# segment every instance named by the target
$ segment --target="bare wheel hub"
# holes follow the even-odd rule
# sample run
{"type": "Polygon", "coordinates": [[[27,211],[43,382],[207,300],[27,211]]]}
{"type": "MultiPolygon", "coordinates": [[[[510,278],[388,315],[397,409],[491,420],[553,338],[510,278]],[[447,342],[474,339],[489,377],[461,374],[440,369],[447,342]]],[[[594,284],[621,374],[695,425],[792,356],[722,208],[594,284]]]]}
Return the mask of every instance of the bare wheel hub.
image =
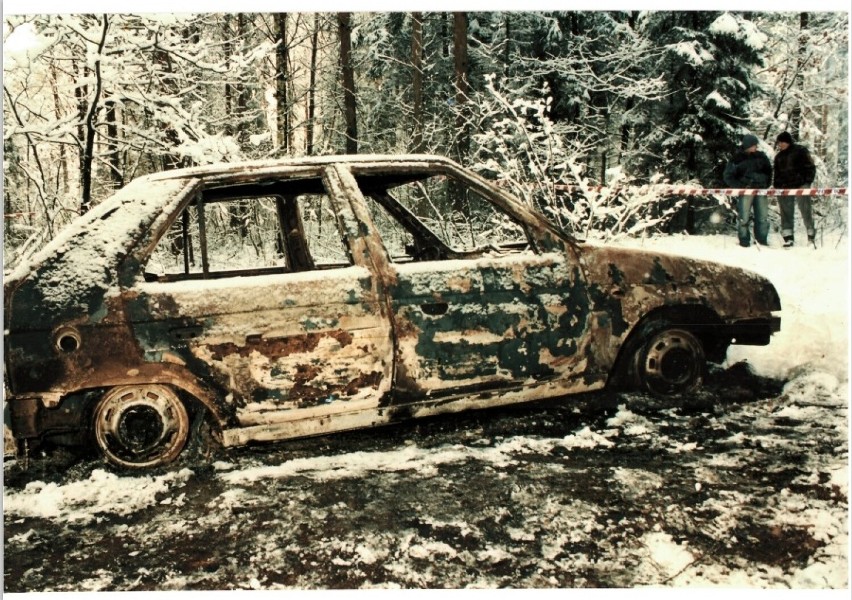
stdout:
{"type": "Polygon", "coordinates": [[[165,432],[162,416],[157,410],[149,406],[133,406],[121,414],[118,429],[119,438],[129,446],[142,453],[152,448],[162,439],[165,432]]]}
{"type": "Polygon", "coordinates": [[[676,329],[668,329],[657,334],[649,341],[640,360],[640,374],[646,388],[651,392],[662,395],[669,395],[687,392],[693,390],[701,383],[705,358],[701,343],[688,331],[676,329]]]}
{"type": "Polygon", "coordinates": [[[189,428],[189,419],[184,405],[169,387],[158,385],[113,387],[102,399],[95,412],[94,428],[96,441],[107,459],[116,464],[129,467],[148,467],[169,462],[179,454],[185,444],[189,428]]]}

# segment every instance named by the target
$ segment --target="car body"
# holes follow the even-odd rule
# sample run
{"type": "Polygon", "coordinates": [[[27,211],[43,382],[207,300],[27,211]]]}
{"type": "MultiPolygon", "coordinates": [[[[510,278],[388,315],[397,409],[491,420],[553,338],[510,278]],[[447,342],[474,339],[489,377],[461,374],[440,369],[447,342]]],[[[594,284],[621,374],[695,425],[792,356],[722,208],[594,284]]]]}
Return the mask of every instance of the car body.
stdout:
{"type": "Polygon", "coordinates": [[[149,467],[174,460],[203,419],[225,447],[385,424],[416,417],[562,396],[614,386],[636,386],[661,395],[686,394],[700,385],[706,359],[722,361],[730,343],[763,345],[780,326],[780,300],[771,282],[755,274],[720,264],[577,241],[498,187],[446,158],[431,156],[336,156],[210,166],[170,171],[137,179],[84,215],[5,279],[5,390],[12,433],[20,443],[49,438],[61,440],[93,438],[109,462],[128,467],[149,467]]]}

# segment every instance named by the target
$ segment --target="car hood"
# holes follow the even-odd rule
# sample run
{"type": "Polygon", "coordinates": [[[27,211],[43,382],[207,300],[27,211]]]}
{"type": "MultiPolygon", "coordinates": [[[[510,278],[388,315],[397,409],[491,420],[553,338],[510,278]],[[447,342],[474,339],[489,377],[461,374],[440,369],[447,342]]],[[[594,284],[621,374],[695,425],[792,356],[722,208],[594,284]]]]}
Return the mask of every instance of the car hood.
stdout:
{"type": "Polygon", "coordinates": [[[781,309],[780,299],[775,288],[767,278],[748,270],[715,262],[656,252],[584,243],[579,246],[579,255],[590,282],[597,282],[605,295],[622,297],[649,309],[652,305],[699,304],[712,308],[723,320],[744,319],[762,317],[781,309]]]}

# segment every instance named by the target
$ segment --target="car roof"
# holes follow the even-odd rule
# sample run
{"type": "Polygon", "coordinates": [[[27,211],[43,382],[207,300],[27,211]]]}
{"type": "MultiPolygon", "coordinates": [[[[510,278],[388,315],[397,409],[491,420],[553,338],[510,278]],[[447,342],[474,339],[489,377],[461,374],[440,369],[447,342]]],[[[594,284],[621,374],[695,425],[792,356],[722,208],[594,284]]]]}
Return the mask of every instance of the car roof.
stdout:
{"type": "Polygon", "coordinates": [[[287,158],[224,163],[170,170],[146,176],[146,180],[156,180],[185,178],[235,176],[241,174],[279,173],[292,169],[296,170],[307,167],[320,167],[332,164],[343,164],[367,166],[383,166],[402,168],[406,166],[421,167],[438,164],[458,167],[456,163],[444,156],[423,154],[400,154],[394,155],[365,154],[361,155],[331,155],[287,158]]]}

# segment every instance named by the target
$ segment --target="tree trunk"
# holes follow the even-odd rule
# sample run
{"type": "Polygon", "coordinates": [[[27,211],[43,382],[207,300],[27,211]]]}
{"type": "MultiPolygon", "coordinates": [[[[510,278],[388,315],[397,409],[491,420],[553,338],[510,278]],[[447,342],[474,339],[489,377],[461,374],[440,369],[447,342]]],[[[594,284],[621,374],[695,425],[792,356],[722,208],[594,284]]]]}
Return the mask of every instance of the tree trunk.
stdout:
{"type": "MultiPolygon", "coordinates": [[[[59,163],[57,167],[56,192],[58,196],[68,192],[69,184],[66,144],[59,144],[59,163]]],[[[62,120],[62,106],[59,94],[57,81],[58,77],[56,65],[52,63],[51,68],[51,86],[54,104],[55,116],[56,121],[62,120]]]]}
{"type": "Polygon", "coordinates": [[[278,142],[281,154],[286,154],[290,153],[289,138],[291,127],[291,119],[290,104],[288,95],[289,73],[289,48],[287,44],[287,33],[288,13],[275,13],[274,18],[276,29],[276,71],[275,75],[276,91],[277,127],[278,142]]]}
{"type": "MultiPolygon", "coordinates": [[[[619,164],[623,163],[623,159],[630,145],[631,127],[628,120],[625,119],[621,127],[620,138],[619,164]]],[[[628,26],[632,31],[636,31],[636,22],[638,11],[628,11],[626,17],[628,26]]],[[[626,98],[623,114],[627,114],[635,107],[635,100],[633,96],[626,98]]]]}
{"type": "Polygon", "coordinates": [[[316,102],[316,80],[317,70],[318,42],[320,26],[320,21],[319,14],[314,14],[314,28],[311,40],[311,51],[309,80],[306,141],[306,152],[308,156],[313,155],[314,151],[314,137],[316,102]]]}
{"type": "Polygon", "coordinates": [[[448,19],[446,13],[442,13],[441,18],[441,37],[440,35],[442,46],[442,55],[445,59],[449,57],[449,42],[448,19]]]}
{"type": "Polygon", "coordinates": [[[358,150],[356,99],[354,75],[351,52],[351,13],[340,12],[338,16],[338,23],[340,43],[340,59],[344,96],[344,112],[345,122],[346,152],[350,154],[356,154],[358,150]]]}
{"type": "Polygon", "coordinates": [[[85,121],[86,136],[82,164],[81,180],[82,186],[81,215],[91,209],[92,193],[92,176],[94,157],[94,148],[96,133],[95,123],[102,87],[101,62],[100,57],[103,52],[109,27],[109,20],[107,15],[103,15],[103,28],[101,38],[98,45],[98,56],[94,62],[95,88],[93,96],[90,102],[85,121]]]}
{"type": "Polygon", "coordinates": [[[124,183],[124,179],[122,163],[118,137],[119,133],[117,115],[116,104],[114,100],[107,100],[105,103],[106,121],[107,137],[107,161],[110,167],[109,174],[115,189],[123,187],[124,183]]]}
{"type": "Polygon", "coordinates": [[[413,112],[414,129],[412,143],[412,151],[416,153],[423,153],[423,74],[422,65],[423,49],[422,26],[422,13],[414,12],[412,16],[412,78],[413,112]]]}
{"type": "Polygon", "coordinates": [[[789,132],[797,142],[800,139],[802,115],[802,99],[804,92],[804,74],[807,50],[807,32],[809,24],[809,13],[803,11],[800,15],[800,30],[797,61],[795,87],[797,93],[795,96],[795,103],[791,112],[789,132]]]}
{"type": "Polygon", "coordinates": [[[469,151],[470,142],[468,128],[464,110],[468,95],[468,70],[469,64],[467,39],[468,27],[467,12],[453,13],[454,19],[453,37],[454,53],[455,92],[456,123],[456,158],[463,162],[469,151]]]}
{"type": "MultiPolygon", "coordinates": [[[[630,145],[631,131],[631,127],[628,121],[626,119],[621,126],[621,134],[619,159],[619,163],[621,163],[630,145]]],[[[625,106],[624,113],[629,113],[633,108],[635,104],[635,100],[633,97],[629,97],[625,102],[625,106]]]]}
{"type": "Polygon", "coordinates": [[[512,33],[511,24],[511,17],[509,12],[504,13],[504,22],[505,36],[504,61],[503,70],[504,74],[508,74],[511,63],[511,37],[512,33]]]}
{"type": "MultiPolygon", "coordinates": [[[[88,93],[88,84],[83,84],[75,83],[74,92],[77,108],[77,136],[76,140],[78,145],[78,171],[81,177],[84,170],[84,165],[86,130],[87,101],[88,93]]],[[[84,60],[78,61],[73,61],[75,78],[77,82],[86,80],[88,75],[88,69],[84,60]]]]}
{"type": "MultiPolygon", "coordinates": [[[[225,81],[224,88],[225,120],[223,129],[226,136],[234,136],[233,94],[233,90],[229,79],[225,81]]],[[[230,68],[230,64],[232,61],[233,51],[231,38],[230,15],[225,13],[223,20],[223,61],[226,68],[230,68]]]]}
{"type": "MultiPolygon", "coordinates": [[[[241,83],[236,88],[236,98],[237,104],[236,108],[238,116],[237,123],[236,139],[241,148],[247,143],[249,134],[248,130],[251,126],[249,118],[249,102],[251,93],[249,87],[241,83]]],[[[238,39],[243,40],[248,36],[248,23],[245,13],[237,13],[238,39]]]]}

